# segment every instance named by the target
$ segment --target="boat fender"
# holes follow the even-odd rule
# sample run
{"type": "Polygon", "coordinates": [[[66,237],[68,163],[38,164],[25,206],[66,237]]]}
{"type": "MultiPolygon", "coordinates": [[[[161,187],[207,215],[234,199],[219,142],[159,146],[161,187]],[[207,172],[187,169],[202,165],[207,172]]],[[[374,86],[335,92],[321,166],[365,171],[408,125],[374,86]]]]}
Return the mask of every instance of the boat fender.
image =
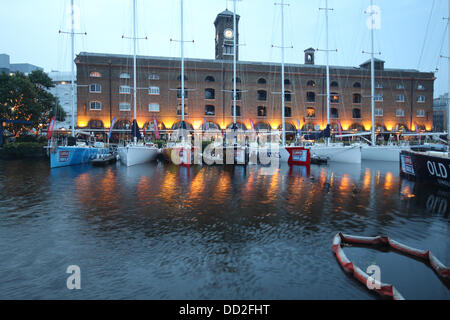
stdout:
{"type": "MultiPolygon", "coordinates": [[[[367,237],[345,235],[340,232],[333,237],[332,248],[339,263],[345,272],[352,274],[356,279],[366,285],[368,284],[368,281],[373,281],[369,275],[353,264],[346,256],[342,248],[343,243],[364,245],[387,246],[397,251],[417,258],[430,265],[437,274],[445,281],[450,280],[450,268],[448,268],[433,255],[430,251],[426,251],[413,248],[400,243],[385,236],[367,237]]],[[[391,298],[395,300],[404,300],[404,298],[393,285],[376,282],[373,290],[385,297],[391,298]]]]}

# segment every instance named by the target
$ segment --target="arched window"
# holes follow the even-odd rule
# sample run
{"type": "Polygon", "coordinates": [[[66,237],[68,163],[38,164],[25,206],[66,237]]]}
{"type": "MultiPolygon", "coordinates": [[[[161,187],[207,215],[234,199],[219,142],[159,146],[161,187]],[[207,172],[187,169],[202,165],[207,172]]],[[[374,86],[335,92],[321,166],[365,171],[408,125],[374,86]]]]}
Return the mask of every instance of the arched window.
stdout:
{"type": "Polygon", "coordinates": [[[339,113],[337,108],[330,108],[330,117],[335,119],[339,118],[339,113]]]}
{"type": "Polygon", "coordinates": [[[207,88],[206,90],[205,88],[205,99],[209,99],[211,100],[215,99],[215,90],[211,88],[207,88]]]}
{"type": "Polygon", "coordinates": [[[361,94],[353,94],[353,103],[360,104],[362,100],[362,98],[361,94]]]}
{"type": "Polygon", "coordinates": [[[360,119],[361,117],[361,110],[358,108],[354,108],[352,112],[352,115],[353,119],[360,119]]]}
{"type": "Polygon", "coordinates": [[[263,90],[258,90],[257,93],[257,100],[260,101],[266,101],[267,99],[267,91],[263,90]]]}
{"type": "Polygon", "coordinates": [[[292,101],[292,93],[289,91],[285,91],[285,101],[289,102],[292,101]]]}
{"type": "Polygon", "coordinates": [[[292,117],[291,108],[292,107],[285,107],[285,117],[292,117]]]}
{"type": "Polygon", "coordinates": [[[330,102],[333,103],[339,103],[340,100],[339,97],[338,93],[334,92],[332,92],[330,96],[330,102]]]}
{"type": "Polygon", "coordinates": [[[265,117],[267,116],[266,107],[264,106],[258,106],[257,109],[257,116],[260,117],[265,117]]]}
{"type": "Polygon", "coordinates": [[[354,88],[361,88],[361,83],[359,82],[355,82],[353,85],[354,88]]]}
{"type": "Polygon", "coordinates": [[[88,124],[88,127],[91,129],[103,129],[104,127],[104,125],[102,121],[100,120],[90,120],[88,124]]]}
{"type": "Polygon", "coordinates": [[[307,107],[306,112],[307,113],[306,117],[309,118],[314,118],[316,117],[315,112],[315,108],[311,107],[307,107]]]}
{"type": "Polygon", "coordinates": [[[310,87],[315,87],[316,85],[315,81],[311,80],[310,79],[307,83],[307,86],[310,87]]]}
{"type": "Polygon", "coordinates": [[[306,101],[309,102],[315,102],[315,99],[316,97],[314,92],[307,92],[306,95],[306,101]]]}
{"type": "MultiPolygon", "coordinates": [[[[188,78],[185,74],[184,77],[184,81],[188,81],[188,78]]],[[[181,75],[178,75],[177,80],[180,81],[181,81],[181,75]]]]}
{"type": "MultiPolygon", "coordinates": [[[[241,80],[238,76],[236,79],[236,83],[241,83],[241,80]]],[[[234,78],[233,77],[232,82],[234,82],[234,78]]]]}
{"type": "MultiPolygon", "coordinates": [[[[237,105],[236,108],[236,116],[241,116],[241,111],[240,106],[237,105]]],[[[233,116],[234,107],[232,105],[231,108],[231,115],[233,116]]]]}
{"type": "Polygon", "coordinates": [[[215,78],[211,76],[207,76],[205,79],[205,82],[215,82],[215,78]]]}
{"type": "Polygon", "coordinates": [[[120,79],[130,79],[130,74],[128,73],[121,73],[120,75],[120,79]]]}
{"type": "Polygon", "coordinates": [[[332,81],[330,85],[330,87],[335,87],[335,88],[339,87],[339,85],[337,81],[332,81]]]}
{"type": "Polygon", "coordinates": [[[290,85],[291,83],[292,82],[288,79],[285,79],[284,82],[285,85],[290,85]]]}
{"type": "Polygon", "coordinates": [[[101,102],[97,101],[91,101],[90,104],[90,110],[101,110],[102,108],[102,106],[101,102]]]}
{"type": "Polygon", "coordinates": [[[90,77],[100,78],[101,76],[100,72],[95,71],[91,71],[93,72],[90,72],[90,77]]]}
{"type": "Polygon", "coordinates": [[[205,115],[210,116],[214,116],[215,114],[215,106],[211,105],[206,105],[205,108],[205,115]]]}
{"type": "Polygon", "coordinates": [[[92,93],[100,93],[102,92],[102,88],[100,84],[91,84],[89,87],[89,92],[92,93]]]}
{"type": "Polygon", "coordinates": [[[266,84],[267,82],[266,83],[266,79],[262,78],[259,78],[257,82],[259,84],[266,84]]]}

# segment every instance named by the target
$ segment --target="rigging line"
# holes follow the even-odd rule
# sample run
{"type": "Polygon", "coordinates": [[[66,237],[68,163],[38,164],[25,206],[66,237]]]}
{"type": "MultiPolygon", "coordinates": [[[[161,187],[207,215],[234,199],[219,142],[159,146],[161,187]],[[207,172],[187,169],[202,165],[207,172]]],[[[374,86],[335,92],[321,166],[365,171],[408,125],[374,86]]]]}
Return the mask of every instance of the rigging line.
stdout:
{"type": "Polygon", "coordinates": [[[426,42],[428,34],[432,16],[434,9],[435,4],[435,0],[433,0],[427,24],[423,42],[422,47],[420,54],[419,59],[417,66],[418,71],[420,66],[423,56],[426,42]]]}
{"type": "MultiPolygon", "coordinates": [[[[441,46],[439,52],[436,64],[436,69],[438,70],[439,63],[441,60],[440,56],[442,55],[442,51],[447,33],[448,28],[450,20],[448,20],[446,24],[446,26],[444,30],[441,42],[441,46]]],[[[450,53],[449,54],[450,56],[450,53]]]]}

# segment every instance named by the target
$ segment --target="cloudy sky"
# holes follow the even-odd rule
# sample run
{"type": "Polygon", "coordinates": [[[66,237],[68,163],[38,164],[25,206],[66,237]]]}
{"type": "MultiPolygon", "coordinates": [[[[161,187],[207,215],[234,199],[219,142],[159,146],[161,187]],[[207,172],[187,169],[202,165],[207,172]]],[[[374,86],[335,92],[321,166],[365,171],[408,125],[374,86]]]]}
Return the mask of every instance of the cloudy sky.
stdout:
{"type": "MultiPolygon", "coordinates": [[[[443,18],[448,16],[447,0],[374,0],[374,4],[381,8],[381,29],[375,31],[375,51],[383,53],[377,57],[386,60],[386,68],[402,68],[433,72],[437,69],[435,86],[435,97],[447,91],[447,76],[448,64],[446,59],[439,59],[440,54],[448,56],[447,23],[443,18]]],[[[70,40],[68,35],[58,34],[58,30],[70,30],[70,0],[0,0],[0,52],[11,55],[11,63],[27,62],[43,67],[46,71],[57,70],[70,70],[70,40]]],[[[130,54],[133,50],[131,41],[122,39],[122,35],[132,36],[132,0],[74,0],[78,10],[78,32],[88,32],[87,36],[77,36],[75,51],[130,54]]],[[[271,45],[281,45],[281,10],[273,4],[282,0],[244,0],[237,3],[237,13],[241,16],[240,31],[240,42],[245,45],[240,48],[240,60],[280,62],[280,50],[271,45]]],[[[329,0],[330,11],[330,49],[338,49],[337,53],[330,54],[330,62],[335,65],[357,66],[370,57],[361,51],[370,51],[370,32],[366,26],[367,15],[363,13],[370,4],[370,0],[329,0]]],[[[179,56],[179,44],[169,41],[180,37],[179,12],[179,0],[137,0],[138,10],[137,19],[138,35],[149,39],[139,41],[138,54],[157,56],[179,56]]],[[[290,63],[303,63],[303,50],[309,47],[325,48],[325,12],[318,9],[325,6],[325,0],[285,0],[289,5],[285,12],[286,44],[294,48],[286,50],[286,61],[290,63]]],[[[214,23],[215,16],[227,7],[233,9],[233,1],[219,0],[185,0],[185,40],[195,40],[195,44],[186,44],[186,57],[214,59],[214,23]]],[[[325,64],[324,53],[317,53],[316,64],[325,64]]]]}

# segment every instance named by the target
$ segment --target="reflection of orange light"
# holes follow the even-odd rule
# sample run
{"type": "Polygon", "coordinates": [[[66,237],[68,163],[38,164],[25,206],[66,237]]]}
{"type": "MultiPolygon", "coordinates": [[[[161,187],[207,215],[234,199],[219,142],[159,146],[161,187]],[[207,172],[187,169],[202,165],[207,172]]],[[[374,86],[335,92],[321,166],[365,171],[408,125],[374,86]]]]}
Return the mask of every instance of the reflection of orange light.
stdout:
{"type": "Polygon", "coordinates": [[[385,183],[384,187],[386,191],[388,191],[392,188],[392,184],[393,176],[391,172],[387,172],[389,173],[386,173],[385,179],[385,183]]]}
{"type": "Polygon", "coordinates": [[[368,189],[370,187],[371,179],[371,174],[370,169],[367,168],[364,175],[363,186],[364,189],[368,189]]]}
{"type": "Polygon", "coordinates": [[[350,185],[350,178],[348,174],[344,174],[341,180],[341,183],[339,189],[342,191],[347,191],[350,185]]]}

